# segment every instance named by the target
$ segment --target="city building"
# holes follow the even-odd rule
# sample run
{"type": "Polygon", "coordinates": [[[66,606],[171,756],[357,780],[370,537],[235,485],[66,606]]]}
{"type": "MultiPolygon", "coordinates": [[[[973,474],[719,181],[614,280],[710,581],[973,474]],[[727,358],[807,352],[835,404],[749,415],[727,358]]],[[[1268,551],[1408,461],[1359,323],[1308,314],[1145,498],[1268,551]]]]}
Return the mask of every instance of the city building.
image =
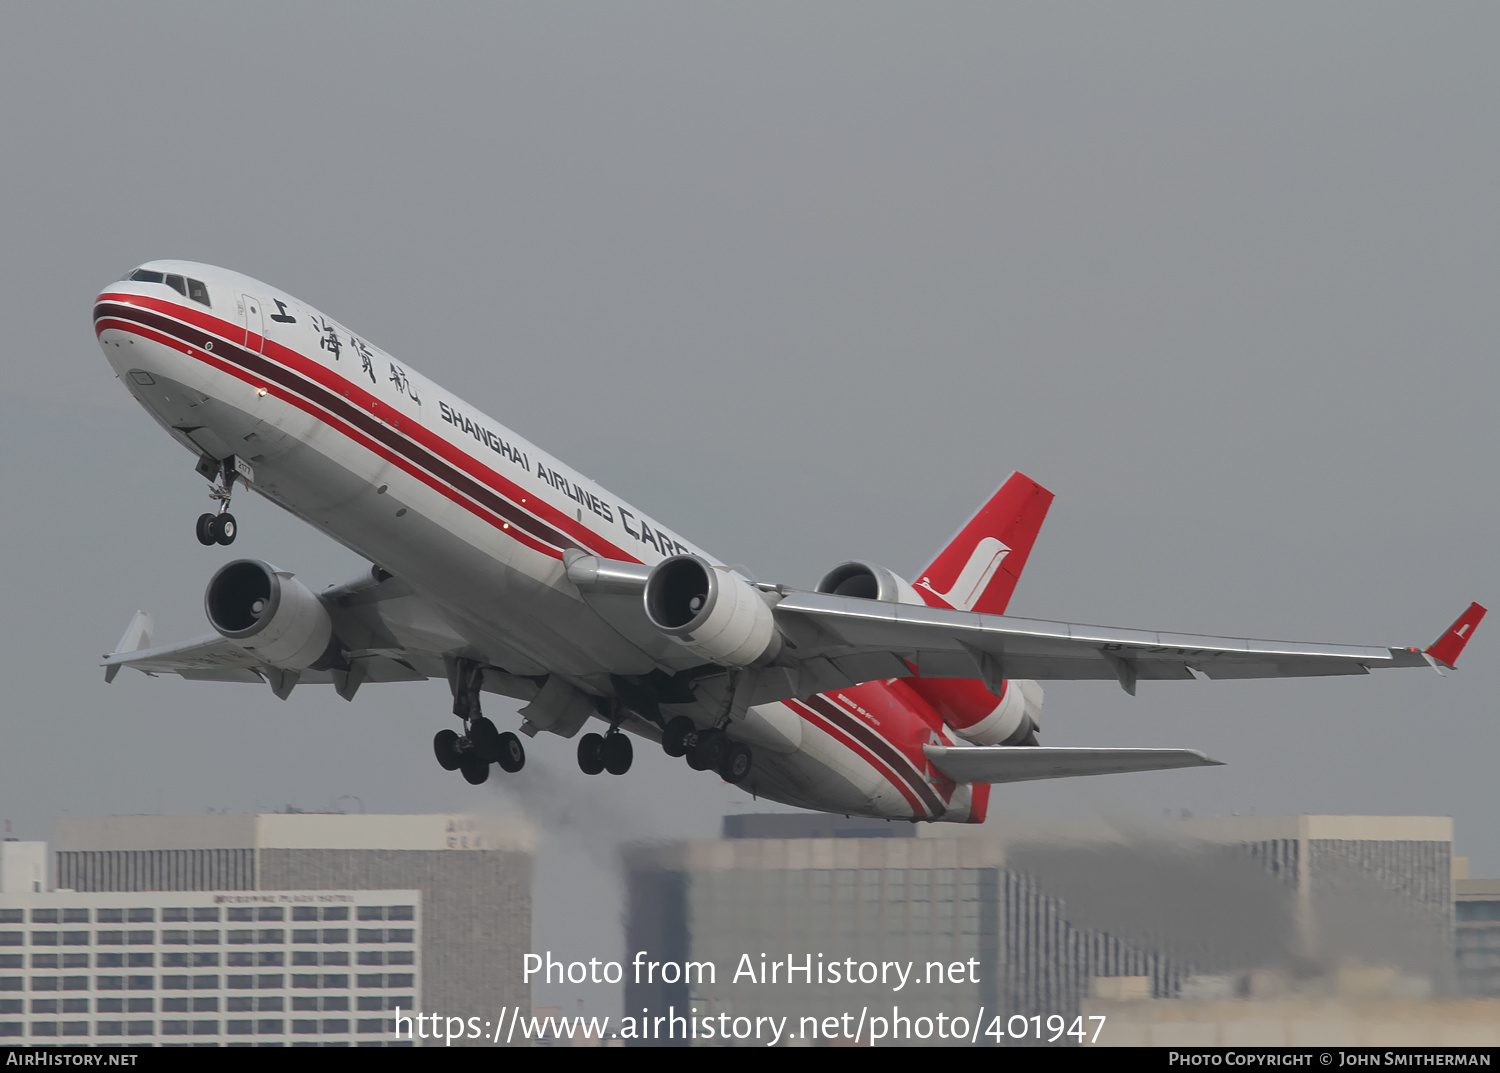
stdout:
{"type": "MultiPolygon", "coordinates": [[[[1179,823],[1147,836],[1108,831],[935,832],[906,825],[862,823],[843,832],[833,817],[777,816],[726,817],[724,840],[644,846],[627,851],[627,952],[646,951],[648,962],[712,965],[714,972],[626,980],[625,1011],[829,1019],[851,1010],[981,1021],[981,1041],[994,1016],[1076,1015],[1102,979],[1129,979],[1131,992],[1159,998],[1179,995],[1190,981],[1254,971],[1329,972],[1350,963],[1382,965],[1441,989],[1449,977],[1452,824],[1443,817],[1240,817],[1179,823]],[[915,978],[898,990],[869,974],[887,963],[909,965],[915,978]],[[814,967],[842,963],[838,980],[785,971],[810,959],[814,967]],[[748,967],[783,965],[779,983],[742,970],[748,967]]],[[[1002,1026],[987,1041],[1010,1042],[1002,1026]]]]}
{"type": "Polygon", "coordinates": [[[0,894],[38,892],[48,889],[48,878],[47,845],[43,842],[25,842],[12,838],[5,838],[0,844],[0,894]]]}
{"type": "Polygon", "coordinates": [[[1473,879],[1462,877],[1455,879],[1454,931],[1457,978],[1460,993],[1472,996],[1500,997],[1500,879],[1473,879]]]}
{"type": "Polygon", "coordinates": [[[174,1042],[186,1014],[192,1043],[372,1045],[393,1041],[395,1007],[490,1019],[496,1010],[531,1006],[521,967],[531,940],[531,832],[519,821],[469,816],[380,816],[288,812],[257,815],[135,816],[60,819],[56,826],[55,892],[0,893],[0,985],[5,1032],[16,1042],[47,1042],[50,1023],[71,1042],[99,1042],[121,1020],[129,1042],[174,1042]],[[139,995],[106,995],[116,976],[140,982],[139,995]],[[287,1016],[278,1034],[274,1017],[229,1018],[228,1013],[273,1013],[278,1000],[287,1016]],[[180,995],[182,978],[205,983],[180,995]],[[372,1034],[378,1009],[384,1016],[383,1034],[372,1034]]]}
{"type": "Polygon", "coordinates": [[[421,1003],[422,895],[416,890],[322,890],[314,891],[31,893],[0,895],[0,1043],[44,1045],[93,1044],[181,1044],[382,1046],[393,1042],[395,1009],[410,1011],[421,1003]]]}

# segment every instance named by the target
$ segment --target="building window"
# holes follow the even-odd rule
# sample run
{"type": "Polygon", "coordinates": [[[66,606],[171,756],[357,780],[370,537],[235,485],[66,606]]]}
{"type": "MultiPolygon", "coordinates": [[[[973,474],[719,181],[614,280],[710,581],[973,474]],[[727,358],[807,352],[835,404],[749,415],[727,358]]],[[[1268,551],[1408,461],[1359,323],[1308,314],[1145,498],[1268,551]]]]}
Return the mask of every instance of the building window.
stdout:
{"type": "MultiPolygon", "coordinates": [[[[128,923],[155,922],[155,910],[151,907],[138,907],[129,909],[127,915],[128,923]]],[[[164,914],[163,919],[170,919],[164,914]]]]}

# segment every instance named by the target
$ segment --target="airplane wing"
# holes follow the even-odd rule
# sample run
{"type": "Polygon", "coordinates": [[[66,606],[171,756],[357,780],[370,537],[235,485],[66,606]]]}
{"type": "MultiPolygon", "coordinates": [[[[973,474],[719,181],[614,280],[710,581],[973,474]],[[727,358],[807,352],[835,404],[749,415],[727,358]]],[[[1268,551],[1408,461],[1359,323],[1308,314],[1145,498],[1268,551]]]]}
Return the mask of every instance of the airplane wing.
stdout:
{"type": "Polygon", "coordinates": [[[351,647],[341,653],[342,665],[325,669],[292,671],[272,666],[217,633],[167,645],[151,646],[152,617],[137,611],[115,649],[103,658],[106,682],[112,682],[122,667],[134,668],[148,675],[175,674],[189,680],[268,683],[283,700],[297,684],[331,684],[348,700],[364,682],[419,681],[444,674],[441,652],[461,642],[440,637],[435,627],[403,620],[421,619],[409,605],[417,599],[400,581],[364,576],[325,591],[323,598],[340,627],[340,637],[349,640],[351,647]],[[438,642],[413,650],[392,635],[391,626],[406,626],[402,632],[438,642]]]}
{"type": "Polygon", "coordinates": [[[978,614],[817,593],[793,592],[773,607],[776,622],[791,645],[791,658],[804,665],[827,661],[837,666],[853,660],[888,654],[928,678],[980,678],[993,688],[1004,678],[1040,680],[1116,680],[1132,695],[1139,680],[1267,678],[1359,674],[1387,667],[1452,666],[1486,609],[1474,603],[1429,649],[1352,646],[1154,632],[978,614]]]}
{"type": "Polygon", "coordinates": [[[259,671],[260,661],[215,633],[184,642],[135,650],[124,650],[105,656],[103,663],[108,681],[112,681],[121,667],[132,667],[148,675],[175,674],[190,680],[261,682],[266,680],[259,671]]]}
{"type": "Polygon", "coordinates": [[[1024,746],[969,746],[951,747],[927,745],[923,750],[935,767],[956,783],[1003,783],[1091,775],[1148,771],[1201,766],[1219,766],[1221,762],[1210,759],[1200,752],[1186,749],[1094,748],[1024,746]]]}
{"type": "MultiPolygon", "coordinates": [[[[770,665],[735,670],[705,665],[688,671],[698,693],[732,691],[735,708],[846,688],[864,681],[903,677],[980,679],[997,695],[1003,679],[1060,680],[1116,680],[1132,696],[1140,680],[1234,679],[1362,674],[1385,667],[1452,667],[1487,610],[1475,602],[1428,649],[1339,645],[1145,631],[975,613],[894,601],[755,585],[768,600],[782,644],[770,665]]],[[[656,632],[641,601],[652,572],[642,566],[573,553],[568,560],[568,576],[596,608],[608,600],[617,628],[632,635],[656,632]]]]}

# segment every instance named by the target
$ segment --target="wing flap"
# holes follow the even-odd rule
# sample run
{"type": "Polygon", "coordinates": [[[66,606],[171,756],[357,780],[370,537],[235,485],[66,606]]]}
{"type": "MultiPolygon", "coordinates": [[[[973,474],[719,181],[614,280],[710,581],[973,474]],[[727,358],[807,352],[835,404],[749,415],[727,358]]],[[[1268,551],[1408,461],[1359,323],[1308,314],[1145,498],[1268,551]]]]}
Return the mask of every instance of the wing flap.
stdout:
{"type": "Polygon", "coordinates": [[[931,762],[953,781],[960,783],[1005,783],[1045,779],[1221,765],[1200,752],[1186,749],[1096,748],[1019,746],[949,747],[926,745],[923,750],[931,762]]]}

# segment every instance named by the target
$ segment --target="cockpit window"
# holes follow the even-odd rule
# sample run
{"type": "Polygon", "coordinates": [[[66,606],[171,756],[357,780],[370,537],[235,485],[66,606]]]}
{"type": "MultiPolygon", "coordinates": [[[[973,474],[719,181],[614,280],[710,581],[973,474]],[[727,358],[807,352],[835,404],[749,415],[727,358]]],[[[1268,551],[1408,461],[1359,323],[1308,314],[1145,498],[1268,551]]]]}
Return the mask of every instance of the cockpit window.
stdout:
{"type": "Polygon", "coordinates": [[[175,274],[168,274],[139,267],[123,277],[129,281],[165,284],[184,296],[211,308],[211,303],[207,288],[203,282],[175,274]]]}

